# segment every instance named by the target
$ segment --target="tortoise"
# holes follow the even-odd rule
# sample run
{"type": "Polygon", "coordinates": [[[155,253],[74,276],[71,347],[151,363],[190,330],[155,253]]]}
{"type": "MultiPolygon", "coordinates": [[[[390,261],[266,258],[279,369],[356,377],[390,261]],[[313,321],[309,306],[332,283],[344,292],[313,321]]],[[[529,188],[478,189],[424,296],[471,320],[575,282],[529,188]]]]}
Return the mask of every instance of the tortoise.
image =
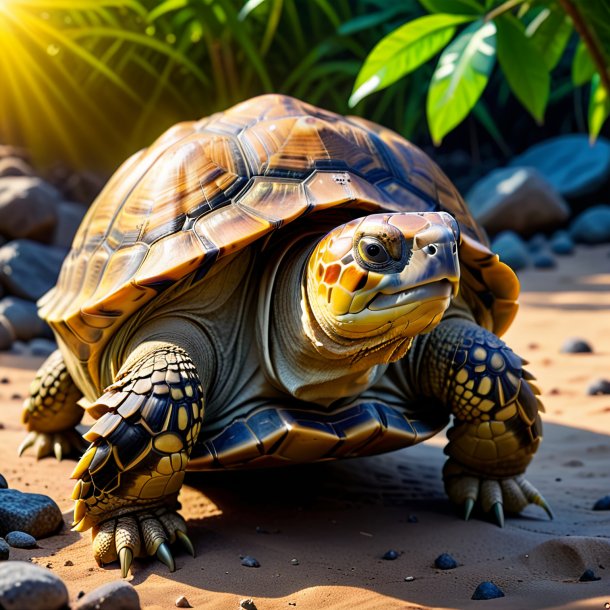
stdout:
{"type": "Polygon", "coordinates": [[[74,430],[85,410],[97,420],[83,437],[90,443],[74,470],[74,530],[92,529],[94,556],[100,565],[119,560],[124,577],[135,557],[155,555],[173,571],[175,563],[169,545],[178,540],[194,555],[176,500],[186,471],[293,464],[375,454],[419,443],[443,430],[453,416],[442,477],[449,499],[461,506],[466,520],[477,503],[502,526],[505,510],[518,513],[531,502],[552,511],[523,474],[541,440],[539,391],[521,360],[499,338],[515,316],[519,286],[515,273],[495,256],[455,187],[427,155],[392,131],[360,118],[340,116],[286,96],[267,94],[198,121],[179,123],[121,165],[85,216],[55,287],[40,300],[40,314],[54,330],[59,348],[40,368],[23,411],[28,433],[19,452],[33,446],[38,457],[75,451],[82,439],[74,430]]]}

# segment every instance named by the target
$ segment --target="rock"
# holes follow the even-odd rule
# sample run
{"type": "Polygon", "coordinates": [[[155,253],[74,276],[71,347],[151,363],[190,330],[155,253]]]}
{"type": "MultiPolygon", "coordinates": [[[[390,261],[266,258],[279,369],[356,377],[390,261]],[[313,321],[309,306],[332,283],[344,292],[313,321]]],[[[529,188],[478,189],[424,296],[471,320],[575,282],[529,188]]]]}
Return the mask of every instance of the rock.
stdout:
{"type": "MultiPolygon", "coordinates": [[[[6,489],[9,487],[8,483],[5,478],[1,473],[0,476],[0,489],[6,489]]],[[[8,379],[7,381],[2,381],[0,380],[1,383],[8,383],[8,379]]],[[[7,378],[2,378],[5,379],[7,378]]]]}
{"type": "Polygon", "coordinates": [[[586,569],[580,577],[579,580],[581,582],[590,582],[597,581],[601,580],[601,577],[595,575],[594,571],[591,569],[586,569]]]}
{"type": "Polygon", "coordinates": [[[257,606],[255,604],[253,599],[249,598],[248,599],[244,599],[240,600],[240,608],[244,610],[257,610],[257,606]]]}
{"type": "Polygon", "coordinates": [[[391,549],[390,549],[383,554],[381,558],[385,560],[393,560],[397,559],[400,555],[400,553],[395,550],[391,549]]]}
{"type": "Polygon", "coordinates": [[[55,341],[49,339],[43,338],[35,338],[29,342],[29,351],[32,356],[42,356],[46,357],[55,351],[58,347],[55,341]]]}
{"type": "Polygon", "coordinates": [[[175,606],[181,608],[190,608],[192,607],[185,596],[181,596],[177,598],[175,602],[175,606]]]}
{"type": "Polygon", "coordinates": [[[451,555],[447,553],[443,553],[436,558],[434,564],[437,569],[446,570],[450,570],[456,568],[458,565],[455,559],[451,555]]]}
{"type": "Polygon", "coordinates": [[[598,138],[594,146],[590,144],[588,136],[584,134],[571,134],[552,138],[535,145],[522,154],[512,159],[509,167],[531,167],[537,169],[562,197],[574,198],[594,193],[605,184],[610,173],[610,143],[602,137],[598,138]]]}
{"type": "Polygon", "coordinates": [[[7,561],[0,564],[0,607],[4,610],[64,610],[68,607],[69,599],[67,588],[60,578],[47,569],[24,561],[7,561]]]}
{"type": "Polygon", "coordinates": [[[595,505],[593,506],[593,510],[610,510],[610,495],[608,495],[603,497],[596,501],[595,505]]]}
{"type": "Polygon", "coordinates": [[[523,269],[529,265],[530,257],[528,249],[524,241],[514,231],[504,231],[496,236],[491,245],[491,249],[500,256],[501,261],[507,264],[515,271],[523,269]]]}
{"type": "Polygon", "coordinates": [[[410,582],[414,581],[414,577],[412,576],[408,576],[404,578],[405,583],[406,582],[410,582]]]}
{"type": "Polygon", "coordinates": [[[251,567],[256,568],[260,567],[260,564],[257,559],[251,556],[247,555],[248,556],[244,556],[241,560],[241,565],[247,567],[251,567]]]}
{"type": "Polygon", "coordinates": [[[582,339],[576,338],[569,338],[564,341],[560,350],[561,353],[592,353],[593,349],[588,342],[582,339]]]}
{"type": "Polygon", "coordinates": [[[71,172],[63,184],[61,189],[64,195],[69,199],[88,206],[92,203],[107,182],[108,178],[89,170],[78,172],[71,172]]]}
{"type": "Polygon", "coordinates": [[[75,235],[87,210],[87,208],[80,204],[69,202],[60,202],[57,206],[57,221],[50,244],[65,248],[70,248],[75,235]]]}
{"type": "Polygon", "coordinates": [[[551,229],[563,223],[569,216],[569,206],[537,170],[527,167],[510,167],[495,170],[476,183],[468,193],[465,198],[474,217],[489,233],[494,234],[507,230],[515,231],[522,235],[531,235],[537,231],[551,229]]]}
{"type": "Polygon", "coordinates": [[[27,162],[17,157],[5,157],[0,159],[0,178],[12,176],[34,176],[35,172],[27,162]]]}
{"type": "Polygon", "coordinates": [[[540,251],[533,254],[531,260],[534,267],[540,269],[550,269],[556,267],[556,262],[553,256],[549,253],[544,251],[540,251]]]}
{"type": "Polygon", "coordinates": [[[0,538],[0,560],[4,561],[9,559],[10,551],[10,547],[9,545],[4,538],[0,538]]]}
{"type": "Polygon", "coordinates": [[[610,243],[610,205],[599,205],[590,208],[581,213],[572,223],[569,230],[571,235],[575,242],[580,243],[594,245],[592,244],[610,243]]]}
{"type": "Polygon", "coordinates": [[[540,233],[536,233],[529,241],[527,245],[528,245],[529,251],[533,253],[542,251],[547,248],[547,240],[544,234],[540,233]]]}
{"type": "Polygon", "coordinates": [[[55,226],[57,215],[56,207],[61,199],[60,193],[51,185],[36,177],[19,176],[0,178],[0,234],[12,239],[25,238],[48,240],[55,226]]]}
{"type": "Polygon", "coordinates": [[[67,253],[67,249],[44,245],[27,239],[20,239],[8,243],[0,249],[0,281],[10,294],[32,301],[36,301],[55,285],[63,261],[67,253]]]}
{"type": "Polygon", "coordinates": [[[7,533],[5,537],[6,542],[12,547],[16,548],[27,549],[32,549],[37,547],[37,542],[35,538],[29,534],[21,531],[12,531],[7,533]]]}
{"type": "Polygon", "coordinates": [[[407,518],[407,522],[410,523],[418,523],[419,521],[417,516],[413,514],[409,514],[407,518]]]}
{"type": "Polygon", "coordinates": [[[551,238],[549,242],[549,246],[552,252],[559,255],[569,255],[573,253],[574,249],[574,243],[568,231],[561,230],[556,232],[551,238]]]}
{"type": "Polygon", "coordinates": [[[74,606],[74,610],[140,610],[141,606],[138,594],[133,586],[128,582],[121,580],[117,580],[105,584],[97,588],[80,598],[74,606]]]}
{"type": "Polygon", "coordinates": [[[52,332],[48,325],[38,316],[36,304],[30,301],[16,297],[6,297],[0,301],[0,324],[4,324],[8,321],[15,339],[27,341],[40,336],[53,337],[52,332]]]}
{"type": "Polygon", "coordinates": [[[486,600],[504,597],[503,591],[492,582],[488,581],[484,581],[478,585],[473,594],[471,599],[476,600],[486,600]]]}
{"type": "Polygon", "coordinates": [[[13,489],[0,489],[0,536],[13,531],[20,531],[25,532],[38,539],[51,535],[58,531],[63,524],[62,514],[57,504],[50,497],[40,494],[23,493],[13,489]]]}
{"type": "Polygon", "coordinates": [[[610,381],[603,379],[598,379],[591,383],[588,387],[586,391],[587,395],[605,395],[610,394],[610,381]]]}

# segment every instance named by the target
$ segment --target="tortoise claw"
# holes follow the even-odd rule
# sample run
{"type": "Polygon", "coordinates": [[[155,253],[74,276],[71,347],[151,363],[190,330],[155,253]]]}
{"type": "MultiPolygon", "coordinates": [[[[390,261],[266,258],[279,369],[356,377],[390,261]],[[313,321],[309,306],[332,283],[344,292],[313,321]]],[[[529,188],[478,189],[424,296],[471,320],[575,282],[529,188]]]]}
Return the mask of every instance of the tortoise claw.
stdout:
{"type": "Polygon", "coordinates": [[[156,552],[157,558],[167,566],[171,572],[175,572],[175,562],[170,550],[166,542],[162,542],[159,546],[156,552]]]}
{"type": "Polygon", "coordinates": [[[504,527],[504,512],[502,502],[498,502],[493,505],[492,509],[496,523],[502,528],[504,527]]]}
{"type": "Polygon", "coordinates": [[[464,505],[464,521],[468,521],[470,517],[475,504],[475,500],[474,499],[469,497],[465,500],[464,505]]]}
{"type": "Polygon", "coordinates": [[[21,457],[24,452],[33,445],[36,440],[37,436],[36,431],[30,431],[20,445],[18,449],[18,456],[21,457]]]}
{"type": "Polygon", "coordinates": [[[63,455],[63,451],[61,443],[59,441],[55,441],[53,447],[55,456],[58,461],[62,461],[63,455]]]}
{"type": "Polygon", "coordinates": [[[185,533],[180,530],[176,530],[176,535],[178,539],[186,550],[193,558],[196,556],[194,546],[189,538],[185,533]]]}
{"type": "Polygon", "coordinates": [[[539,494],[538,493],[538,498],[534,500],[534,503],[544,509],[548,516],[550,520],[554,520],[554,515],[552,510],[550,506],[543,497],[539,494]]]}
{"type": "Polygon", "coordinates": [[[119,559],[121,570],[122,578],[127,578],[128,574],[133,558],[133,554],[132,550],[128,547],[122,547],[119,552],[119,559]]]}

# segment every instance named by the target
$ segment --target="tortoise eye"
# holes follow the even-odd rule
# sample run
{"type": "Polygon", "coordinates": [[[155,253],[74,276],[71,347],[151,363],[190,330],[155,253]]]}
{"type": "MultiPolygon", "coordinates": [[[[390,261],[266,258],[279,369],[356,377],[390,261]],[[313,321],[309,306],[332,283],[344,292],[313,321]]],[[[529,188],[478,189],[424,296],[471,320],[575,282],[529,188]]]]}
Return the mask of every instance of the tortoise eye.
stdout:
{"type": "Polygon", "coordinates": [[[359,241],[358,246],[359,253],[362,258],[363,262],[371,264],[375,266],[383,265],[390,261],[390,256],[385,247],[376,239],[372,237],[367,237],[365,236],[359,241]]]}

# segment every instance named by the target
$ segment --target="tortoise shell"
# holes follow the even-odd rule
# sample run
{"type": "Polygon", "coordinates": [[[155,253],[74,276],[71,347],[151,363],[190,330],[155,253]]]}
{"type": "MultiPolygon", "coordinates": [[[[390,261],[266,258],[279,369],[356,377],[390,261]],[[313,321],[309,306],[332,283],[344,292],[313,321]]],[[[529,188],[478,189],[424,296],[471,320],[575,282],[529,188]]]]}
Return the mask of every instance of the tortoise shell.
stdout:
{"type": "Polygon", "coordinates": [[[462,233],[460,256],[462,271],[462,290],[479,324],[501,335],[515,315],[519,286],[515,275],[490,252],[484,234],[476,224],[455,187],[429,157],[394,132],[360,118],[340,116],[286,96],[265,94],[199,121],[179,123],[164,133],[148,148],[129,158],[116,172],[86,214],[61,271],[57,285],[41,301],[40,315],[53,327],[63,344],[94,376],[101,350],[126,319],[167,287],[196,271],[201,279],[217,260],[300,218],[332,208],[354,208],[357,213],[448,211],[458,220],[462,233]]]}

